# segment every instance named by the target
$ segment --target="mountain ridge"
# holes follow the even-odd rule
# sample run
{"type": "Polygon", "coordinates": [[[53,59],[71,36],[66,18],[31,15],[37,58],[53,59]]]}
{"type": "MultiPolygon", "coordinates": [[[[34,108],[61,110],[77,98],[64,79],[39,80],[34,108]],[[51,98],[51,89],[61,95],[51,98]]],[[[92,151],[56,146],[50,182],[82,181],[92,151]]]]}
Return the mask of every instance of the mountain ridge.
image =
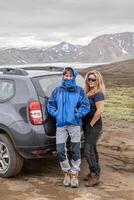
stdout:
{"type": "Polygon", "coordinates": [[[98,36],[92,40],[91,41],[90,43],[84,46],[71,44],[71,43],[64,41],[50,47],[37,48],[30,48],[26,47],[18,48],[10,48],[0,49],[0,63],[1,65],[10,64],[33,64],[37,63],[68,62],[83,62],[83,63],[87,62],[91,63],[108,62],[113,62],[130,59],[134,58],[134,33],[132,32],[124,32],[122,33],[106,34],[98,36]]]}

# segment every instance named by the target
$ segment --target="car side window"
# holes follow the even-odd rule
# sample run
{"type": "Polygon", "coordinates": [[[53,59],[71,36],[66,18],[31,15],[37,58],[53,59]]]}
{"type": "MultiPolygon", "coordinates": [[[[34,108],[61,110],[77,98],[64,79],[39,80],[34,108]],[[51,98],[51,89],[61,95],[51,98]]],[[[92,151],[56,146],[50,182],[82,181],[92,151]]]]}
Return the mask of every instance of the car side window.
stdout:
{"type": "Polygon", "coordinates": [[[9,80],[0,80],[0,101],[4,101],[10,99],[12,97],[13,97],[15,90],[14,92],[15,88],[14,90],[14,85],[13,81],[9,80]]]}

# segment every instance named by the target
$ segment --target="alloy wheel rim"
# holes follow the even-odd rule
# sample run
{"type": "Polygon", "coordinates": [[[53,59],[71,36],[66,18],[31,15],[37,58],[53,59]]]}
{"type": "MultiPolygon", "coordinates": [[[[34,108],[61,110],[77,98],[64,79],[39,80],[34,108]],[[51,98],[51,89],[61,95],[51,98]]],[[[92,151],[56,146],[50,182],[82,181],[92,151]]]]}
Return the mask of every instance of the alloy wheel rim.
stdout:
{"type": "Polygon", "coordinates": [[[0,142],[0,172],[4,172],[8,169],[10,160],[9,158],[9,154],[8,149],[6,145],[4,143],[0,142]]]}

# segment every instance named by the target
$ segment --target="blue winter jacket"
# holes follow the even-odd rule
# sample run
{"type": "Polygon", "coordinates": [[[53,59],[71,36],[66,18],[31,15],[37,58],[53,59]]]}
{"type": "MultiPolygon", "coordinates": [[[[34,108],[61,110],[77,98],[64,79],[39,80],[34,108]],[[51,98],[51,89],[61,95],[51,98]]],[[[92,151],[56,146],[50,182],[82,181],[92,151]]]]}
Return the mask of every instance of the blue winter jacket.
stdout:
{"type": "MultiPolygon", "coordinates": [[[[54,91],[52,93],[50,98],[49,99],[47,107],[48,109],[49,114],[56,118],[56,126],[58,127],[62,127],[68,125],[82,125],[82,117],[86,115],[86,114],[90,112],[90,108],[89,101],[83,89],[79,86],[77,86],[75,81],[76,77],[77,74],[75,70],[71,68],[73,71],[73,79],[69,80],[63,78],[65,77],[63,75],[62,80],[61,86],[56,87],[54,91]]],[[[64,75],[64,70],[63,73],[64,75]]]]}

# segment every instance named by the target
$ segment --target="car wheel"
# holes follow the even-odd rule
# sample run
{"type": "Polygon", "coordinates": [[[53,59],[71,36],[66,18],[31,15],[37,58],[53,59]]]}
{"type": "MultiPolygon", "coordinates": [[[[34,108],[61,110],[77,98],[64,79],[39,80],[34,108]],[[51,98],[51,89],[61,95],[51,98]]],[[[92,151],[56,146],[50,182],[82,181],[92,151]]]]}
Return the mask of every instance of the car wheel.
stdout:
{"type": "Polygon", "coordinates": [[[3,177],[9,177],[17,175],[21,170],[23,165],[23,159],[16,151],[11,141],[8,136],[4,135],[5,134],[0,134],[0,176],[3,177]]]}

